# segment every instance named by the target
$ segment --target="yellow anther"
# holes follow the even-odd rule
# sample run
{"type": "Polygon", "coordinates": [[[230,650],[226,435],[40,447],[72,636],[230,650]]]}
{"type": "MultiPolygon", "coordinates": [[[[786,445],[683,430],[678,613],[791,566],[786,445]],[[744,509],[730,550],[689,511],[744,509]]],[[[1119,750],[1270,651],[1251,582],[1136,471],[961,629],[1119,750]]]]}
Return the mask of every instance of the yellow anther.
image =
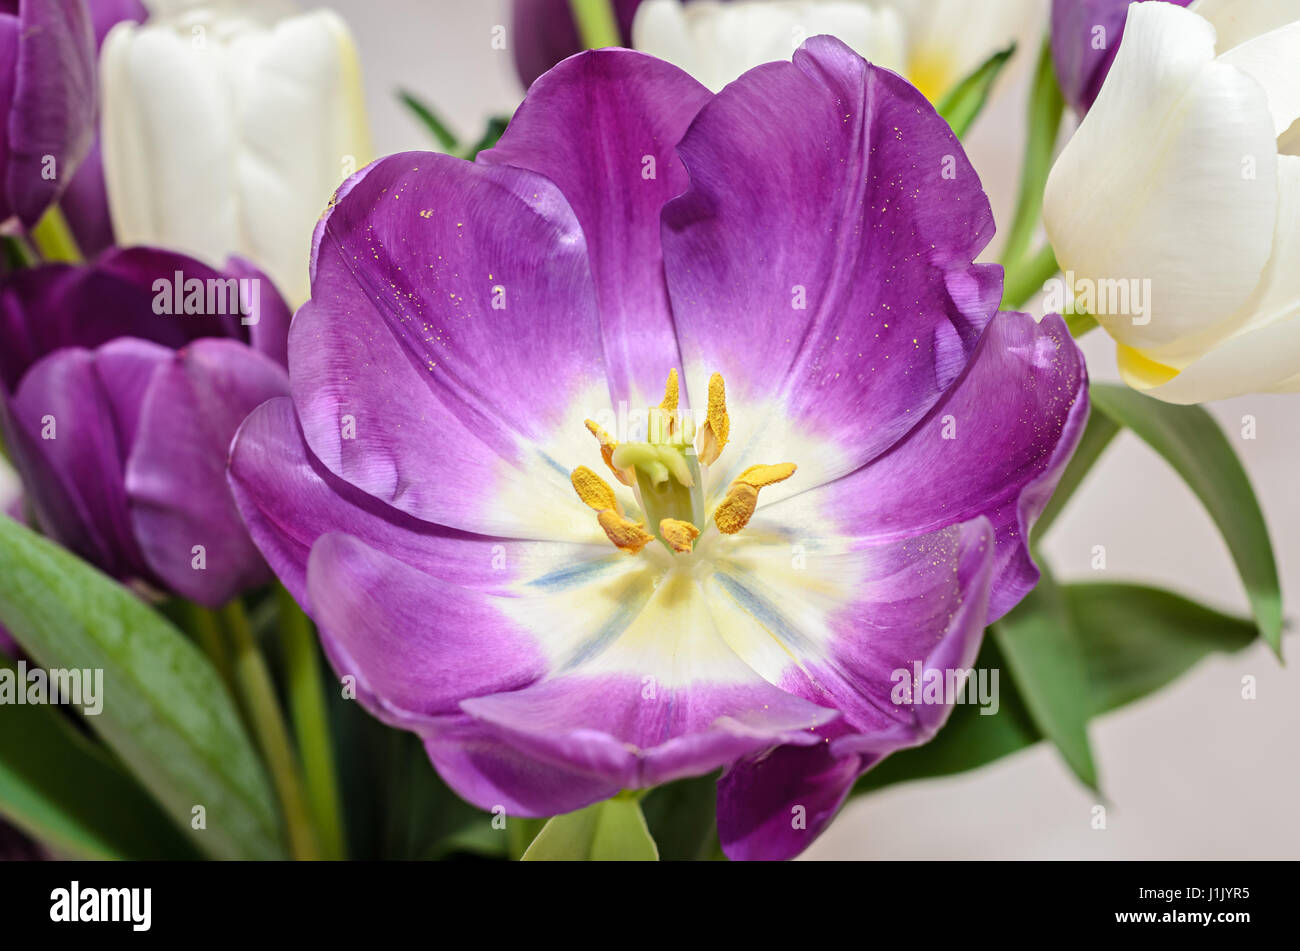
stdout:
{"type": "Polygon", "coordinates": [[[760,464],[749,467],[740,474],[736,480],[750,485],[757,489],[786,480],[796,472],[796,465],[791,463],[781,463],[773,465],[760,464]]]}
{"type": "Polygon", "coordinates": [[[621,518],[622,510],[611,486],[587,466],[580,466],[571,473],[571,482],[579,498],[592,509],[598,512],[610,511],[621,518]]]}
{"type": "Polygon", "coordinates": [[[697,452],[700,462],[707,465],[715,462],[727,444],[729,436],[729,418],[726,411],[725,384],[721,374],[715,373],[710,377],[708,389],[708,404],[706,422],[700,429],[697,441],[697,452]]]}
{"type": "Polygon", "coordinates": [[[695,525],[688,521],[666,518],[660,521],[659,529],[661,535],[677,553],[689,553],[692,549],[694,540],[699,537],[700,531],[695,525]]]}
{"type": "Polygon", "coordinates": [[[598,513],[598,522],[613,544],[620,549],[631,554],[637,554],[649,543],[653,540],[653,536],[646,532],[643,525],[626,518],[611,510],[607,509],[598,513]]]}
{"type": "Polygon", "coordinates": [[[635,478],[631,470],[620,470],[613,464],[613,455],[618,445],[601,426],[591,420],[585,420],[586,427],[599,442],[602,458],[618,480],[624,484],[630,486],[634,484],[635,478]]]}
{"type": "Polygon", "coordinates": [[[670,370],[666,383],[664,397],[659,408],[671,415],[677,411],[679,402],[679,380],[676,368],[670,370]]]}
{"type": "Polygon", "coordinates": [[[761,464],[748,467],[731,483],[723,500],[716,508],[714,514],[715,523],[723,534],[735,534],[745,527],[756,509],[759,489],[783,481],[793,475],[797,467],[790,462],[771,465],[761,464]]]}
{"type": "Polygon", "coordinates": [[[720,532],[724,534],[735,534],[745,527],[755,511],[758,495],[758,489],[746,483],[737,481],[731,484],[723,500],[714,511],[714,520],[720,532]]]}

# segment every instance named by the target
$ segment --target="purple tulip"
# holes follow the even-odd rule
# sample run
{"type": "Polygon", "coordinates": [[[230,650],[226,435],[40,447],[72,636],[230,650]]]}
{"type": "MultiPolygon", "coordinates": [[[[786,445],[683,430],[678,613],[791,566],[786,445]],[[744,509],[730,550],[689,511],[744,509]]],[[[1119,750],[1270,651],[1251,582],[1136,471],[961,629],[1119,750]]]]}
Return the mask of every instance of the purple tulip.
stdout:
{"type": "MultiPolygon", "coordinates": [[[[1051,46],[1057,77],[1066,102],[1080,115],[1088,111],[1098,95],[1121,43],[1130,2],[1148,2],[1148,0],[1053,0],[1051,19],[1051,46]]],[[[1160,0],[1186,7],[1192,0],[1160,0]]]]}
{"type": "MultiPolygon", "coordinates": [[[[584,49],[568,0],[512,0],[512,30],[516,71],[525,88],[529,87],[537,78],[562,60],[584,49]]],[[[630,46],[632,22],[641,0],[614,0],[613,6],[623,46],[630,46]]]]}
{"type": "Polygon", "coordinates": [[[38,524],[48,535],[116,577],[167,590],[214,607],[250,586],[270,579],[269,571],[245,532],[224,478],[228,446],[243,417],[263,401],[289,392],[284,362],[290,312],[267,278],[237,260],[220,273],[184,255],[144,248],[111,251],[93,266],[50,265],[9,275],[0,293],[0,389],[10,391],[5,405],[8,442],[38,524]]]}
{"type": "Polygon", "coordinates": [[[721,841],[731,858],[785,858],[802,851],[830,819],[856,777],[894,749],[925,742],[946,720],[949,704],[893,701],[894,673],[970,667],[986,624],[1010,609],[1038,580],[1026,540],[1077,441],[1087,414],[1086,367],[1061,318],[1000,314],[1001,268],[972,263],[995,231],[987,198],[957,139],[920,92],[830,37],[813,38],[789,61],[759,66],[715,96],[679,69],[641,53],[614,49],[574,56],[535,82],[498,147],[471,163],[419,152],[387,157],[347,180],[315,233],[311,301],[297,313],[290,336],[291,398],[269,401],[249,416],[232,445],[230,480],[251,534],[277,574],[316,620],[332,664],[374,716],[418,733],[441,776],[469,802],[523,816],[558,815],[614,794],[724,768],[718,801],[721,841]]]}
{"type": "Polygon", "coordinates": [[[0,0],[0,120],[0,222],[15,216],[27,227],[34,225],[49,206],[58,200],[93,143],[95,108],[95,61],[91,21],[84,0],[0,0]]]}
{"type": "MultiPolygon", "coordinates": [[[[99,137],[96,132],[91,148],[82,162],[62,199],[61,207],[81,251],[88,258],[99,254],[115,243],[103,172],[99,137]]],[[[148,12],[139,0],[88,0],[97,51],[101,49],[108,31],[120,21],[143,22],[148,12]]]]}

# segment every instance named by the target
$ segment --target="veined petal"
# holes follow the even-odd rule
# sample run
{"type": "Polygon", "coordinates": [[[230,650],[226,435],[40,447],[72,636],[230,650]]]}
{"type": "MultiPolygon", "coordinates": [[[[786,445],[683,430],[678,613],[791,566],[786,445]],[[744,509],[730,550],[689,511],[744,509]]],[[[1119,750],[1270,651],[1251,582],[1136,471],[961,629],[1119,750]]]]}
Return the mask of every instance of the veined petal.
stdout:
{"type": "Polygon", "coordinates": [[[1063,270],[1099,289],[1120,281],[1150,281],[1145,324],[1131,315],[1099,314],[1107,331],[1119,342],[1177,368],[1199,352],[1194,336],[1212,332],[1244,304],[1259,280],[1270,253],[1277,210],[1276,133],[1263,88],[1239,68],[1214,59],[1214,28],[1195,14],[1169,3],[1149,2],[1130,6],[1124,40],[1100,96],[1054,165],[1045,190],[1044,222],[1063,270]],[[1242,174],[1243,160],[1254,157],[1254,176],[1242,174]]]}
{"type": "Polygon", "coordinates": [[[653,786],[679,778],[706,773],[747,753],[788,743],[817,742],[811,730],[836,717],[836,712],[801,699],[767,683],[732,651],[711,618],[702,588],[688,571],[671,571],[625,628],[586,646],[577,663],[528,688],[464,701],[460,707],[518,750],[546,762],[572,764],[628,789],[653,786]]]}
{"type": "Polygon", "coordinates": [[[421,519],[484,534],[589,540],[589,520],[570,517],[582,508],[567,483],[571,467],[595,451],[582,420],[604,417],[608,404],[600,334],[583,231],[556,187],[538,175],[514,168],[472,164],[433,153],[406,153],[381,160],[350,179],[317,229],[312,300],[295,316],[290,337],[293,394],[308,444],[329,470],[381,500],[421,519]]]}
{"type": "Polygon", "coordinates": [[[1039,576],[1028,551],[1030,528],[1045,506],[1077,444],[1088,415],[1087,374],[1083,356],[1060,317],[1051,314],[1039,324],[1025,314],[1001,313],[988,327],[967,371],[929,415],[889,452],[847,477],[761,509],[752,524],[757,531],[816,534],[815,526],[829,526],[846,535],[885,541],[918,536],[984,515],[996,531],[995,576],[988,620],[989,624],[1015,605],[1035,584],[1039,576]]]}
{"type": "Polygon", "coordinates": [[[681,70],[648,56],[623,49],[586,52],[561,63],[533,85],[497,147],[478,156],[481,163],[512,165],[545,175],[560,188],[582,227],[590,254],[612,404],[652,405],[668,371],[680,364],[664,276],[659,219],[664,203],[684,191],[689,181],[674,148],[701,106],[712,97],[706,89],[681,70]]]}
{"type": "Polygon", "coordinates": [[[231,446],[229,476],[231,487],[251,536],[280,579],[310,613],[306,582],[309,553],[319,536],[340,530],[446,583],[499,595],[560,586],[563,579],[594,578],[602,571],[618,569],[625,561],[603,538],[589,545],[477,535],[423,522],[364,493],[334,475],[309,452],[289,399],[269,400],[248,416],[231,446]]]}
{"type": "Polygon", "coordinates": [[[213,339],[198,341],[175,354],[154,370],[142,403],[139,424],[126,464],[125,481],[134,532],[148,564],[169,589],[208,606],[217,608],[242,591],[269,580],[269,570],[250,539],[234,503],[225,477],[227,448],[244,417],[263,401],[288,394],[288,378],[284,368],[241,342],[213,339]],[[201,546],[202,562],[196,562],[195,546],[201,546]]]}
{"type": "Polygon", "coordinates": [[[714,490],[751,464],[782,459],[798,461],[798,476],[770,490],[771,500],[846,475],[886,450],[921,419],[965,366],[1001,295],[1001,268],[971,264],[993,233],[992,216],[977,175],[950,130],[916,89],[889,72],[869,65],[833,38],[810,39],[790,63],[771,63],[748,72],[706,106],[678,148],[692,176],[692,188],[665,208],[665,260],[690,395],[699,402],[710,373],[722,372],[733,407],[731,442],[711,477],[714,490]],[[784,416],[807,440],[794,448],[771,443],[773,417],[784,416]]]}

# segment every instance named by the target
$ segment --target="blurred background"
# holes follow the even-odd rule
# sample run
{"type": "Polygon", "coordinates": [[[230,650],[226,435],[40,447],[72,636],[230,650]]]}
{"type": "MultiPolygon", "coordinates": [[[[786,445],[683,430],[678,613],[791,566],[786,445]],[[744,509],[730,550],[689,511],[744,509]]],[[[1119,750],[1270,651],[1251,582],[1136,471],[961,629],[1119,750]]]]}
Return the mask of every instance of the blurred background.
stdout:
{"type": "MultiPolygon", "coordinates": [[[[1107,804],[1107,829],[1094,832],[1090,824],[1095,795],[1078,784],[1052,749],[1043,744],[954,778],[899,785],[855,800],[804,857],[814,859],[912,858],[1103,859],[1300,858],[1300,823],[1296,817],[1296,790],[1300,785],[1300,671],[1281,667],[1261,642],[1235,655],[1207,660],[1160,693],[1093,722],[1092,740],[1107,804]],[[1257,700],[1240,698],[1244,675],[1257,678],[1257,700]]],[[[1227,550],[1195,497],[1162,461],[1130,434],[1123,432],[1065,510],[1044,547],[1060,580],[1142,581],[1186,593],[1223,611],[1248,614],[1246,600],[1227,550]],[[1089,568],[1094,545],[1105,545],[1107,566],[1103,578],[1089,568]]],[[[377,154],[432,147],[427,132],[396,98],[401,87],[433,105],[464,142],[476,139],[491,115],[509,115],[522,97],[510,50],[492,49],[492,28],[511,25],[507,0],[334,0],[326,4],[347,18],[359,43],[377,154]]],[[[1283,644],[1291,656],[1300,650],[1294,620],[1300,605],[1300,402],[1297,396],[1250,396],[1209,406],[1237,447],[1263,506],[1279,562],[1289,627],[1283,644]],[[1256,439],[1242,439],[1242,417],[1255,417],[1256,439]]],[[[1033,55],[1021,48],[1018,67],[969,135],[967,145],[1000,222],[1009,220],[1014,200],[1023,134],[1023,103],[1033,55]]],[[[1082,342],[1094,380],[1117,380],[1113,343],[1098,331],[1082,342]]]]}

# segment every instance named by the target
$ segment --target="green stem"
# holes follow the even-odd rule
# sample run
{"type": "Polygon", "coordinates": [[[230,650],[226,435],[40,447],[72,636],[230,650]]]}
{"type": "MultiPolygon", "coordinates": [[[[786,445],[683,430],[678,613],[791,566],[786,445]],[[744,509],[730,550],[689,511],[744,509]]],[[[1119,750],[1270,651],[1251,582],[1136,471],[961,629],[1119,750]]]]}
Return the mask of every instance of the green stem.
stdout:
{"type": "Polygon", "coordinates": [[[84,259],[73,234],[61,210],[55,205],[50,207],[30,231],[30,236],[43,258],[48,262],[83,263],[84,259]]]}
{"type": "Polygon", "coordinates": [[[307,792],[312,807],[324,857],[328,859],[343,859],[345,855],[342,814],[319,657],[310,622],[290,593],[281,586],[277,593],[280,611],[280,630],[285,653],[289,706],[302,759],[307,792]]]}
{"type": "Polygon", "coordinates": [[[233,688],[234,681],[230,658],[222,638],[219,621],[212,611],[199,605],[190,603],[191,627],[199,643],[228,688],[233,688]]]}
{"type": "Polygon", "coordinates": [[[1027,137],[1022,165],[1020,189],[1016,208],[1001,259],[1007,270],[1016,269],[1020,264],[1039,225],[1043,201],[1043,194],[1064,109],[1064,102],[1056,78],[1049,44],[1044,42],[1038,63],[1027,113],[1027,137]]]}
{"type": "Polygon", "coordinates": [[[569,0],[570,7],[582,41],[585,48],[590,49],[621,46],[621,35],[609,0],[569,0]]]}
{"type": "Polygon", "coordinates": [[[1038,293],[1044,290],[1044,284],[1060,271],[1052,249],[1050,245],[1045,245],[1037,254],[1013,267],[1006,268],[1003,299],[1001,309],[1006,310],[1019,310],[1038,293]]]}
{"type": "Polygon", "coordinates": [[[3,273],[34,267],[39,260],[23,235],[7,235],[0,238],[0,252],[3,258],[3,273]]]}
{"type": "Polygon", "coordinates": [[[313,830],[310,810],[303,789],[299,768],[279,706],[269,671],[257,645],[241,602],[237,598],[221,609],[220,616],[234,647],[234,669],[257,741],[269,768],[288,830],[291,852],[297,860],[312,860],[321,858],[313,830]]]}
{"type": "Polygon", "coordinates": [[[1071,312],[1063,315],[1072,336],[1078,339],[1100,326],[1095,317],[1087,313],[1071,312]]]}

